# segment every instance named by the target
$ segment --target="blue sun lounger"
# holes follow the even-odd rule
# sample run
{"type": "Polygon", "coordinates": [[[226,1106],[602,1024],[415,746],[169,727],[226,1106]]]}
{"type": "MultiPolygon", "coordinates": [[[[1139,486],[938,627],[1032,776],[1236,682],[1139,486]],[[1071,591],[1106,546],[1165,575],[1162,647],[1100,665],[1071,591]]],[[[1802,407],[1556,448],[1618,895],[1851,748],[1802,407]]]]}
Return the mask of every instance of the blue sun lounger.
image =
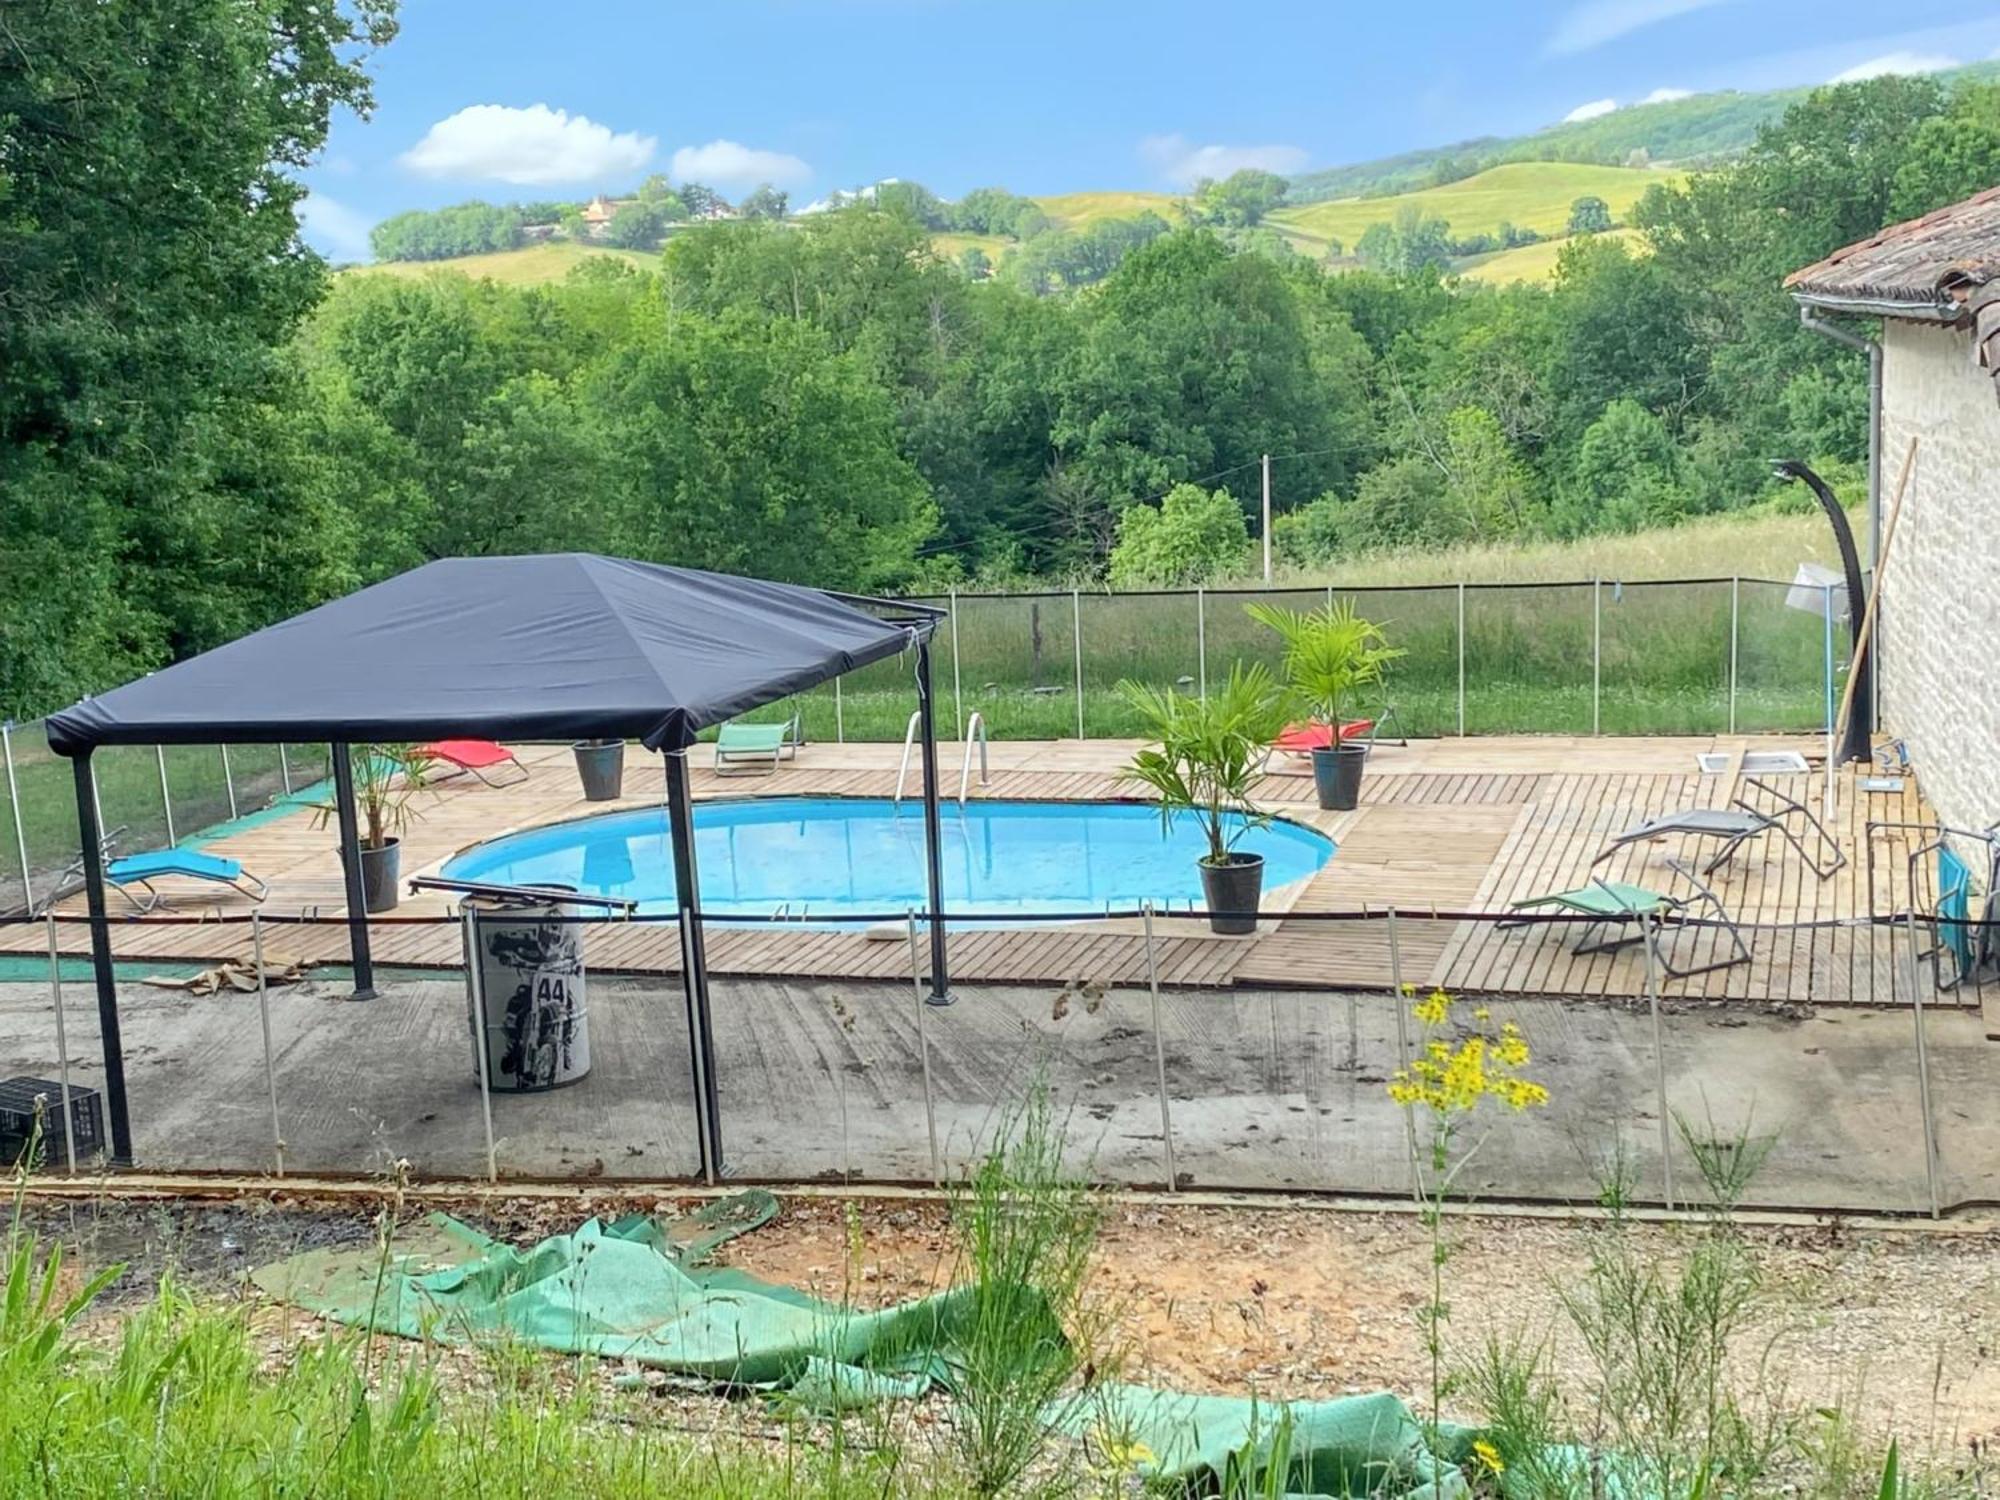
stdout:
{"type": "Polygon", "coordinates": [[[171,848],[110,859],[105,868],[105,877],[141,914],[153,910],[163,899],[152,882],[162,877],[177,877],[226,885],[258,903],[268,895],[268,883],[245,871],[238,860],[189,849],[171,848]],[[133,894],[135,889],[143,893],[143,899],[133,894]]]}

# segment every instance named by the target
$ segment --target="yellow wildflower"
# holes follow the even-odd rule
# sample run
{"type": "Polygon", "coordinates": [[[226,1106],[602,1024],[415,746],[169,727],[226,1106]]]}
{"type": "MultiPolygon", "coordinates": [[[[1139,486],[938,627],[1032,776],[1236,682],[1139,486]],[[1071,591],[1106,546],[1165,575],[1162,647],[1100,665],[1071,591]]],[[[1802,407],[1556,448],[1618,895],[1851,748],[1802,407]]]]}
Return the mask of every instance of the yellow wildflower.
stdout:
{"type": "Polygon", "coordinates": [[[1506,1465],[1495,1446],[1485,1439],[1478,1439],[1472,1444],[1474,1455],[1485,1468],[1496,1475],[1504,1471],[1506,1465]]]}
{"type": "Polygon", "coordinates": [[[1413,1007],[1413,1013],[1418,1020],[1428,1026],[1442,1025],[1448,1018],[1451,1004],[1449,996],[1440,988],[1413,1007]]]}

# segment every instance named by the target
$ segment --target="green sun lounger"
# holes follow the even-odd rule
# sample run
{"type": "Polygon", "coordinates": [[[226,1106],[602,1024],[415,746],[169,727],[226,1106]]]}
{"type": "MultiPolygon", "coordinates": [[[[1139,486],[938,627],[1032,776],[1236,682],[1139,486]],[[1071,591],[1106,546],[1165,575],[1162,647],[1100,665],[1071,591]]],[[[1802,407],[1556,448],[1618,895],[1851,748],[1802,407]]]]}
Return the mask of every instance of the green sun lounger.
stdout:
{"type": "Polygon", "coordinates": [[[753,724],[727,723],[718,728],[713,769],[718,776],[772,775],[778,770],[780,761],[794,754],[801,743],[798,717],[783,722],[753,724]]]}
{"type": "MultiPolygon", "coordinates": [[[[1625,882],[1594,879],[1586,886],[1513,902],[1509,910],[1517,913],[1550,908],[1596,920],[1580,924],[1583,933],[1572,952],[1583,955],[1612,952],[1645,940],[1663,971],[1672,978],[1684,978],[1747,962],[1752,955],[1740,929],[1715,892],[1688,866],[1670,859],[1668,866],[1694,888],[1689,896],[1676,896],[1625,882]],[[1690,917],[1702,907],[1712,911],[1715,924],[1730,938],[1730,955],[1704,964],[1677,965],[1665,940],[1662,919],[1690,917]],[[1603,930],[1615,924],[1620,930],[1616,936],[1605,936],[1603,930]]],[[[1502,928],[1530,925],[1526,918],[1501,921],[1502,928]]]]}

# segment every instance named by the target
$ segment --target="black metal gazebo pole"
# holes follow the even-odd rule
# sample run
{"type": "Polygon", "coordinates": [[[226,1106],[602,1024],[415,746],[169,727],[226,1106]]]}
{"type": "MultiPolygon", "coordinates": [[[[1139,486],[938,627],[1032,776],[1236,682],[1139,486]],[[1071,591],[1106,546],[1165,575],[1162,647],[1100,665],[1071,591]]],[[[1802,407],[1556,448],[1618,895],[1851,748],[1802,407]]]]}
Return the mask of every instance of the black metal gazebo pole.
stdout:
{"type": "Polygon", "coordinates": [[[713,1186],[721,1176],[723,1159],[711,1011],[709,1000],[687,756],[685,749],[662,751],[682,950],[682,971],[696,1099],[700,1167],[705,1181],[713,1186]]]}
{"type": "Polygon", "coordinates": [[[928,635],[918,644],[917,679],[922,747],[922,772],[927,872],[928,916],[932,964],[931,989],[926,1002],[938,1006],[951,1005],[944,913],[941,842],[941,822],[932,665],[928,635]]]}
{"type": "Polygon", "coordinates": [[[330,745],[354,980],[353,1000],[372,1000],[376,998],[361,865],[360,840],[350,745],[336,744],[330,745]]]}
{"type": "Polygon", "coordinates": [[[112,1165],[130,1167],[133,1157],[116,985],[109,934],[103,851],[103,834],[98,818],[89,750],[72,759],[82,863],[105,1073],[112,1165]]]}

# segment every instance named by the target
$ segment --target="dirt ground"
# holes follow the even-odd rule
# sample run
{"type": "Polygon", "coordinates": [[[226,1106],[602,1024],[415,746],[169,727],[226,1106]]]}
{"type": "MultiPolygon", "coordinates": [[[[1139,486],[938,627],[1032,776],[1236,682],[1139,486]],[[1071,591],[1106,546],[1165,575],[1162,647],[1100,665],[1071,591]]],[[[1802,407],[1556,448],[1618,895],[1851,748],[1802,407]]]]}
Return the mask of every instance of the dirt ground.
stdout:
{"type": "MultiPolygon", "coordinates": [[[[1099,1250],[1095,1290],[1116,1307],[1127,1378],[1188,1390],[1316,1399],[1384,1388],[1423,1401],[1425,1369],[1414,1313],[1425,1295],[1428,1251],[1422,1225],[1410,1214],[1306,1208],[1119,1205],[1112,1207],[1099,1250]]],[[[1900,1434],[1906,1450],[1939,1459],[1980,1453],[2000,1436],[2000,1230],[1939,1233],[1835,1225],[1746,1229],[1765,1278],[1767,1308],[1748,1343],[1773,1353],[1756,1378],[1803,1408],[1841,1404],[1864,1431],[1900,1434]]],[[[232,1296],[255,1266],[306,1248],[370,1241],[376,1205],[269,1193],[227,1201],[38,1203],[30,1218],[93,1265],[128,1264],[99,1317],[114,1319],[154,1288],[164,1270],[191,1289],[232,1296]]],[[[873,1307],[917,1296],[949,1282],[955,1269],[945,1207],[925,1199],[786,1199],[776,1221],[727,1246],[721,1258],[761,1276],[873,1307]]],[[[1451,1342],[1469,1354],[1489,1335],[1551,1337],[1566,1389],[1582,1392],[1587,1368],[1575,1339],[1564,1336],[1557,1290],[1582,1274],[1593,1227],[1566,1220],[1468,1216],[1451,1224],[1451,1342]]],[[[571,1227],[587,1214],[692,1209],[689,1201],[611,1195],[445,1205],[464,1219],[521,1244],[571,1227]]],[[[1648,1254],[1670,1259],[1693,1231],[1684,1225],[1631,1227],[1648,1254]]]]}

